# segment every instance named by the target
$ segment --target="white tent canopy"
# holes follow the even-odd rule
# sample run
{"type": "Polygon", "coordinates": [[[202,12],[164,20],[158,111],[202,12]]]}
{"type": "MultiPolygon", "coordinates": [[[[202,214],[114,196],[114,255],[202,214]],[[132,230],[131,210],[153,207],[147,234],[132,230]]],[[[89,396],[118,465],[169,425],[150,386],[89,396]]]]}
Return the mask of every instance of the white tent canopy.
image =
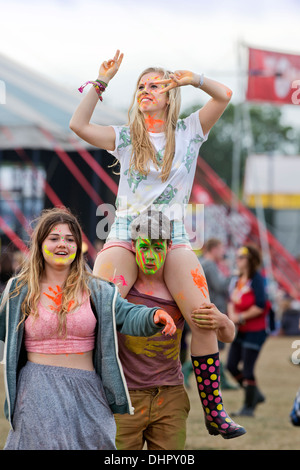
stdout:
{"type": "MultiPolygon", "coordinates": [[[[73,113],[83,96],[76,90],[71,91],[51,81],[47,77],[38,74],[11,60],[3,55],[0,56],[0,149],[23,148],[52,149],[52,144],[39,129],[43,128],[50,132],[58,143],[66,150],[73,149],[68,139],[75,136],[69,128],[69,122],[73,113]]],[[[92,121],[102,125],[123,124],[127,121],[125,113],[115,110],[101,102],[101,106],[96,106],[92,121]]]]}

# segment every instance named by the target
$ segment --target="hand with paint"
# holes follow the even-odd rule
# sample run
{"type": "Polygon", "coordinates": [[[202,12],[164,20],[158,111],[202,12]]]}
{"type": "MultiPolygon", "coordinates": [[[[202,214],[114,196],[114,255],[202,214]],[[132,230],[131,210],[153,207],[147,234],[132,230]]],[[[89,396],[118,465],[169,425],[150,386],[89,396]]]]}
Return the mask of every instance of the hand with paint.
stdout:
{"type": "Polygon", "coordinates": [[[212,303],[203,303],[199,308],[192,311],[191,316],[194,322],[197,326],[201,328],[212,329],[216,330],[217,329],[224,327],[227,316],[220,312],[216,306],[212,303]]]}
{"type": "Polygon", "coordinates": [[[217,334],[218,340],[226,343],[233,341],[235,334],[235,328],[233,322],[229,319],[227,315],[223,313],[212,303],[207,302],[202,304],[199,308],[192,311],[191,317],[195,325],[201,328],[205,329],[216,330],[217,334]]]}
{"type": "Polygon", "coordinates": [[[167,92],[172,89],[181,86],[192,85],[196,87],[199,85],[200,79],[199,75],[193,73],[193,72],[185,70],[179,70],[171,74],[169,79],[160,79],[153,82],[153,83],[158,84],[163,84],[168,85],[161,89],[158,93],[163,93],[167,92]]]}
{"type": "Polygon", "coordinates": [[[123,59],[123,53],[121,53],[121,55],[119,50],[117,50],[113,59],[106,61],[103,62],[100,67],[99,72],[98,78],[101,79],[107,83],[108,83],[108,81],[112,79],[117,72],[118,71],[123,59]]]}
{"type": "Polygon", "coordinates": [[[176,326],[172,318],[168,313],[163,310],[160,310],[160,309],[155,312],[154,317],[154,323],[156,324],[160,323],[166,325],[162,332],[162,334],[169,335],[171,336],[175,334],[176,330],[176,326]]]}

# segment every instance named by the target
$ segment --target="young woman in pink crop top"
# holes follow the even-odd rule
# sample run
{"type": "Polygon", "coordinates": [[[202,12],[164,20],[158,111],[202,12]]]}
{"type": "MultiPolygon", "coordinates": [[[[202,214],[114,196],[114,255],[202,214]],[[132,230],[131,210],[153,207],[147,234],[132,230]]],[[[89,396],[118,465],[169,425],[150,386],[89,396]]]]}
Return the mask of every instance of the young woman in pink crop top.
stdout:
{"type": "Polygon", "coordinates": [[[32,362],[47,365],[68,367],[93,371],[94,369],[92,357],[94,346],[96,319],[91,308],[88,293],[83,285],[82,288],[83,292],[78,292],[77,297],[78,306],[74,309],[75,300],[71,298],[62,304],[62,288],[68,276],[70,268],[76,254],[77,248],[75,237],[67,224],[57,224],[50,231],[42,243],[41,247],[45,266],[40,281],[40,298],[37,304],[38,318],[30,314],[25,321],[25,344],[28,360],[32,362]],[[63,308],[65,309],[60,320],[54,313],[63,308]],[[58,335],[60,329],[62,334],[65,328],[68,335],[58,335]]]}
{"type": "Polygon", "coordinates": [[[119,408],[125,413],[131,411],[131,404],[121,365],[118,360],[113,328],[132,330],[135,335],[154,333],[164,327],[163,333],[173,335],[177,329],[171,317],[159,308],[150,309],[144,306],[136,306],[125,301],[117,292],[117,288],[99,280],[88,271],[82,253],[82,234],[78,221],[69,211],[62,209],[51,209],[43,212],[33,232],[29,255],[9,296],[8,307],[0,310],[1,325],[7,324],[6,341],[10,346],[5,349],[6,361],[7,402],[12,419],[12,428],[9,433],[5,448],[11,450],[55,450],[115,449],[115,436],[116,428],[113,413],[119,408]],[[11,383],[9,374],[16,360],[17,386],[11,383]],[[27,356],[24,361],[23,348],[12,350],[12,344],[24,344],[27,356]],[[96,303],[92,310],[91,295],[96,303]],[[12,321],[17,326],[9,330],[12,321]]]}

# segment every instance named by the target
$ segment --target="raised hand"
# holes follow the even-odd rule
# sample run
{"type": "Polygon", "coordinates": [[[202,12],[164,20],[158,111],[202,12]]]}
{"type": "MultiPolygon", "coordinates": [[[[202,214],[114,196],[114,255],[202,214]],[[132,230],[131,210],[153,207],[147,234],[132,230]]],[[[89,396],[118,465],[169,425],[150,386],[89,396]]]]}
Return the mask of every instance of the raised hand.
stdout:
{"type": "Polygon", "coordinates": [[[179,70],[171,74],[169,79],[159,79],[154,81],[153,83],[158,84],[162,84],[167,85],[158,92],[163,93],[167,92],[172,89],[180,86],[184,86],[189,85],[198,86],[200,78],[199,75],[193,73],[193,72],[185,70],[179,70]]]}
{"type": "Polygon", "coordinates": [[[117,50],[113,59],[106,61],[103,62],[100,67],[99,72],[99,77],[107,80],[108,81],[112,79],[117,72],[118,71],[123,59],[124,54],[117,50]]]}
{"type": "Polygon", "coordinates": [[[165,325],[166,325],[162,332],[163,334],[168,335],[174,335],[176,331],[176,326],[172,318],[168,313],[163,310],[157,310],[154,315],[154,324],[161,323],[165,325]]]}

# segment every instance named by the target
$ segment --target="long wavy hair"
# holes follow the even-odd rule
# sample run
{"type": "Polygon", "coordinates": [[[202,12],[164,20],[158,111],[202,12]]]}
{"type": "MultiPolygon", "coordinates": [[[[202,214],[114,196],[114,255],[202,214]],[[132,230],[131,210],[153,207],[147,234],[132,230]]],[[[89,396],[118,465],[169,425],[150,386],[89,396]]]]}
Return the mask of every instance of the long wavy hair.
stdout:
{"type": "MultiPolygon", "coordinates": [[[[147,130],[144,116],[137,102],[136,96],[141,78],[146,74],[152,72],[161,75],[163,79],[168,79],[171,72],[159,67],[149,67],[142,72],[138,78],[134,95],[128,111],[128,125],[130,128],[130,133],[132,148],[132,152],[129,167],[131,170],[135,170],[144,175],[148,174],[150,170],[150,162],[152,161],[157,170],[159,168],[156,157],[156,151],[149,137],[147,130]]],[[[175,133],[177,122],[179,116],[181,103],[181,95],[180,88],[177,87],[167,92],[169,103],[166,110],[166,118],[165,129],[166,143],[162,162],[160,178],[164,183],[168,178],[170,173],[175,152],[175,133]]]]}
{"type": "Polygon", "coordinates": [[[241,248],[245,248],[247,252],[248,267],[248,279],[252,279],[260,267],[262,260],[261,253],[258,247],[252,244],[246,244],[241,248]]]}
{"type": "Polygon", "coordinates": [[[29,253],[22,266],[17,279],[16,287],[12,293],[12,297],[16,296],[24,285],[27,285],[28,289],[26,296],[22,304],[21,310],[23,315],[18,326],[30,315],[38,318],[38,311],[37,307],[41,294],[40,283],[45,267],[45,261],[42,252],[42,244],[52,229],[58,224],[67,224],[74,238],[77,248],[76,255],[70,267],[70,271],[62,288],[62,298],[60,309],[56,311],[58,318],[58,335],[62,336],[66,336],[66,315],[80,305],[80,300],[91,294],[87,284],[88,278],[90,275],[86,267],[82,251],[82,232],[78,220],[67,209],[55,208],[44,210],[38,219],[34,230],[32,234],[29,253]],[[68,308],[71,304],[73,309],[68,308]]]}

